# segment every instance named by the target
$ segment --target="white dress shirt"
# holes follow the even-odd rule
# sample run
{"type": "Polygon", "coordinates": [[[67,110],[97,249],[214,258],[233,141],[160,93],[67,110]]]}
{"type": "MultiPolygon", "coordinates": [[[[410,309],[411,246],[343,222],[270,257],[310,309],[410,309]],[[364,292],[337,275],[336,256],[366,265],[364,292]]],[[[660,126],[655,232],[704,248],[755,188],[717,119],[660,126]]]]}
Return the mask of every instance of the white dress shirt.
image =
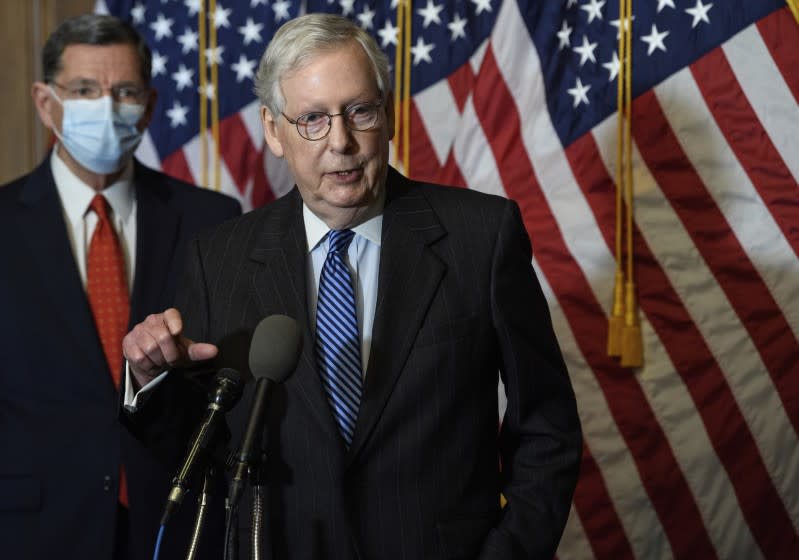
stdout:
{"type": "MultiPolygon", "coordinates": [[[[88,208],[97,192],[74,174],[57,154],[57,149],[53,149],[50,159],[51,168],[63,211],[68,235],[76,263],[84,288],[87,282],[87,255],[90,242],[98,221],[97,215],[88,208]]],[[[136,242],[136,206],[135,191],[132,181],[133,169],[131,161],[123,171],[120,178],[101,192],[108,202],[112,210],[111,219],[121,246],[125,261],[129,293],[133,285],[135,266],[136,242]]]]}

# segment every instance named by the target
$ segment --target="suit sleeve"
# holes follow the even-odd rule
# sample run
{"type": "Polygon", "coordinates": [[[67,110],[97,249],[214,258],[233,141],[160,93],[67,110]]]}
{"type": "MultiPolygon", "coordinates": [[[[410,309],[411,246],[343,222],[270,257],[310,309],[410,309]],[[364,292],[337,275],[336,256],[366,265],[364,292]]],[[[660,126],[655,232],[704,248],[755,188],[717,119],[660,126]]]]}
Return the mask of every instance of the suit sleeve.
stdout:
{"type": "Polygon", "coordinates": [[[493,320],[499,343],[501,358],[500,370],[507,397],[507,407],[500,430],[500,446],[503,494],[507,501],[498,523],[490,532],[482,547],[480,559],[552,559],[567,519],[578,474],[582,447],[582,436],[573,390],[552,326],[548,306],[531,264],[532,250],[516,203],[509,202],[502,218],[492,263],[491,298],[493,320]]]}

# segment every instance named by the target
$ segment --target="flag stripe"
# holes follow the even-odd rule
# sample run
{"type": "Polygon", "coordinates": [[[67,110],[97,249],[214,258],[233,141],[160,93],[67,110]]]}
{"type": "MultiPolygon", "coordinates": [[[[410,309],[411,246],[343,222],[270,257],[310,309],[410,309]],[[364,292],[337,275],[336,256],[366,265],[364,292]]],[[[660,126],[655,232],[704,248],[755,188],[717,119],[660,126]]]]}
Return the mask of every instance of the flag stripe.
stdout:
{"type": "MultiPolygon", "coordinates": [[[[756,444],[722,372],[684,306],[643,237],[636,235],[636,275],[641,307],[659,337],[660,344],[646,346],[647,360],[667,368],[654,380],[655,371],[648,369],[647,381],[644,386],[664,426],[677,456],[687,453],[680,461],[686,473],[696,472],[689,467],[699,438],[705,440],[707,449],[712,445],[729,477],[716,477],[714,484],[725,488],[708,494],[700,485],[707,482],[688,477],[706,519],[721,518],[725,521],[719,528],[708,523],[708,530],[725,528],[714,540],[720,553],[724,547],[756,554],[748,529],[736,510],[740,508],[765,551],[774,550],[773,537],[786,528],[793,528],[762,460],[756,444]],[[759,514],[765,504],[776,513],[777,524],[759,514]],[[662,347],[669,356],[652,355],[662,347]],[[687,402],[695,403],[696,409],[684,410],[687,402]],[[730,489],[741,498],[739,507],[730,489]],[[673,363],[681,363],[681,368],[674,368],[673,363]],[[668,388],[670,375],[673,387],[668,388]],[[692,417],[699,414],[701,421],[692,417]]],[[[602,163],[603,159],[593,138],[587,135],[569,146],[567,152],[577,173],[590,188],[585,189],[586,198],[598,214],[612,197],[605,195],[613,181],[602,163]]],[[[603,227],[603,234],[608,244],[613,241],[613,228],[603,227]]],[[[716,462],[716,457],[703,454],[703,461],[716,462]]]]}
{"type": "MultiPolygon", "coordinates": [[[[771,295],[762,284],[762,280],[735,236],[731,234],[729,224],[719,210],[672,131],[654,92],[643,93],[633,105],[633,135],[649,168],[691,236],[692,242],[706,261],[755,344],[782,398],[797,402],[799,385],[788,383],[785,376],[796,364],[799,348],[788,323],[771,295]]],[[[795,431],[799,421],[799,410],[789,411],[795,431]]]]}
{"type": "Polygon", "coordinates": [[[571,261],[562,257],[570,254],[547,201],[543,196],[526,152],[516,139],[521,136],[521,125],[512,94],[507,89],[495,63],[491,46],[484,58],[474,95],[475,109],[485,129],[503,181],[509,196],[519,201],[525,215],[525,222],[532,239],[548,239],[548,250],[538,252],[538,261],[559,298],[584,354],[599,378],[606,395],[614,395],[609,400],[613,414],[643,476],[643,484],[653,486],[653,505],[660,516],[676,554],[692,551],[708,558],[717,557],[709,540],[693,497],[659,426],[634,378],[605,356],[604,342],[607,331],[607,319],[582,271],[571,261]],[[654,480],[672,485],[674,496],[658,495],[653,484],[654,480]],[[581,295],[582,304],[573,307],[572,291],[581,295]],[[634,420],[626,406],[635,406],[638,416],[634,420]],[[670,515],[679,510],[679,525],[670,515]],[[568,285],[569,297],[564,293],[568,285]]]}
{"type": "Polygon", "coordinates": [[[797,72],[797,65],[796,58],[799,47],[799,24],[789,9],[785,7],[762,19],[756,24],[773,59],[781,74],[781,78],[791,91],[797,104],[799,104],[799,72],[797,72]]]}
{"type": "MultiPolygon", "coordinates": [[[[770,211],[781,231],[775,231],[771,236],[776,243],[788,243],[795,256],[799,255],[799,234],[796,230],[799,219],[799,186],[766,132],[743,91],[723,51],[717,48],[691,66],[691,73],[705,100],[713,100],[706,106],[737,159],[765,205],[760,204],[764,215],[770,211]]],[[[762,245],[755,251],[748,251],[752,257],[768,258],[762,245]]],[[[727,187],[728,191],[738,191],[741,185],[737,183],[727,187]]],[[[754,216],[749,216],[749,223],[764,221],[754,216]]],[[[794,333],[799,332],[796,325],[792,325],[794,333]]],[[[798,301],[795,293],[792,301],[798,301]]]]}

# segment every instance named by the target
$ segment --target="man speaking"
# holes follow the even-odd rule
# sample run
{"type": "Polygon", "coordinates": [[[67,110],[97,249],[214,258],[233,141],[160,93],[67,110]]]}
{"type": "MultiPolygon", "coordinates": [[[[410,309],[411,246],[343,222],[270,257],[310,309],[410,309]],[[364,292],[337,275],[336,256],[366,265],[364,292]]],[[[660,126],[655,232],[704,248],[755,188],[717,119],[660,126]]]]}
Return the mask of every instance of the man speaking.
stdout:
{"type": "MultiPolygon", "coordinates": [[[[387,61],[372,38],[352,22],[338,16],[313,14],[287,22],[275,35],[261,61],[256,83],[266,141],[275,156],[286,158],[297,187],[280,200],[203,235],[190,247],[190,263],[174,309],[149,317],[126,336],[123,347],[136,385],[153,394],[127,420],[139,435],[170,434],[185,438],[179,422],[206,404],[186,397],[181,367],[219,356],[225,349],[213,344],[276,313],[295,318],[305,341],[294,374],[273,392],[264,420],[265,459],[259,474],[265,485],[264,557],[278,559],[552,559],[567,517],[581,453],[581,433],[572,389],[552,328],[547,305],[532,269],[530,244],[515,203],[499,197],[410,181],[387,164],[394,117],[387,61]],[[497,383],[501,374],[509,405],[499,428],[497,383]]],[[[229,420],[234,439],[241,437],[247,417],[234,411],[229,420]]],[[[181,453],[179,445],[161,446],[181,453]]]]}

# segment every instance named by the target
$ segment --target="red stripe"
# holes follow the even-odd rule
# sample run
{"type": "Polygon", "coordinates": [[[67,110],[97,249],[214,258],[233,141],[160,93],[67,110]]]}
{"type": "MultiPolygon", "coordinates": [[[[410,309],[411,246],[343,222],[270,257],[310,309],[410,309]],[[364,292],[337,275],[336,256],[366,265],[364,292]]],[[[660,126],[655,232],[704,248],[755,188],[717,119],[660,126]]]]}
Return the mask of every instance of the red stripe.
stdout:
{"type": "MultiPolygon", "coordinates": [[[[582,353],[594,372],[616,423],[641,473],[641,478],[677,557],[716,558],[716,553],[709,539],[692,494],[683,474],[635,376],[606,355],[607,318],[582,270],[570,255],[559,226],[536,180],[534,170],[521,141],[521,125],[514,100],[497,68],[493,53],[489,45],[476,84],[474,99],[475,109],[489,139],[506,192],[520,204],[528,231],[536,247],[537,260],[556,294],[582,353]]],[[[622,526],[616,519],[613,537],[627,539],[622,526]]],[[[590,539],[598,541],[608,535],[594,533],[590,525],[586,527],[590,539]]],[[[601,495],[603,490],[597,487],[591,490],[601,495]]]]}
{"type": "Polygon", "coordinates": [[[425,124],[416,106],[416,99],[411,105],[410,125],[411,129],[410,172],[409,177],[417,180],[452,185],[467,186],[450,149],[448,159],[442,167],[439,163],[436,154],[427,132],[425,124]]]}
{"type": "Polygon", "coordinates": [[[799,69],[797,61],[797,53],[799,53],[799,25],[787,6],[760,20],[757,25],[763,39],[787,85],[797,102],[799,104],[799,69]]]}
{"type": "Polygon", "coordinates": [[[762,198],[795,254],[799,256],[799,186],[763,127],[740,86],[722,49],[715,49],[691,65],[691,71],[709,109],[739,161],[762,198]]]}
{"type": "MultiPolygon", "coordinates": [[[[799,557],[799,545],[791,520],[769,475],[756,443],[725,377],[703,337],[642,236],[636,235],[635,254],[636,260],[635,275],[642,310],[655,330],[691,397],[693,402],[705,425],[710,440],[730,479],[744,517],[753,535],[767,558],[799,557]]],[[[593,136],[587,133],[565,150],[586,198],[598,220],[606,244],[612,248],[615,232],[613,219],[614,183],[605,168],[593,136]]]]}
{"type": "Polygon", "coordinates": [[[574,504],[586,534],[591,536],[588,540],[595,558],[621,560],[636,558],[628,540],[617,536],[620,531],[618,515],[614,503],[610,500],[606,485],[601,473],[589,449],[584,444],[579,478],[574,497],[574,504]]]}
{"type": "Polygon", "coordinates": [[[255,168],[251,164],[260,152],[252,142],[248,131],[238,112],[221,121],[219,126],[220,132],[220,153],[240,194],[244,194],[248,185],[252,178],[255,168]]]}
{"type": "Polygon", "coordinates": [[[454,72],[448,76],[447,80],[451,91],[457,105],[459,113],[463,113],[468,98],[474,87],[475,76],[472,70],[470,62],[468,61],[454,72]]]}
{"type": "Polygon", "coordinates": [[[653,92],[649,90],[634,101],[632,109],[633,134],[641,154],[663,192],[669,200],[692,240],[723,290],[759,352],[783,401],[788,416],[795,430],[799,430],[799,383],[794,382],[799,369],[799,346],[785,318],[722,214],[689,161],[668,122],[653,92]]]}
{"type": "Polygon", "coordinates": [[[163,172],[171,176],[189,183],[197,184],[197,180],[193,176],[188,164],[183,148],[180,148],[167,157],[161,162],[163,172]]]}

